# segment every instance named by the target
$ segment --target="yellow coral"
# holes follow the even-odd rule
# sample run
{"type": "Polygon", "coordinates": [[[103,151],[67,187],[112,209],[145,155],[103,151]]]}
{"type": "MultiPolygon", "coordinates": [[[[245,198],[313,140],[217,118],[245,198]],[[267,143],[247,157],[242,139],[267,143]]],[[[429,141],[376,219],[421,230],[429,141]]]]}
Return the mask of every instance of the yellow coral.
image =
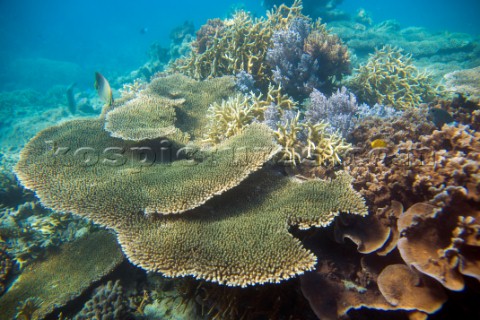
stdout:
{"type": "Polygon", "coordinates": [[[252,75],[262,85],[268,84],[271,76],[270,68],[267,64],[265,59],[268,49],[271,45],[272,32],[283,28],[296,18],[302,17],[301,12],[301,1],[297,1],[290,7],[283,5],[268,12],[267,18],[252,18],[250,14],[244,11],[237,11],[232,18],[223,21],[222,28],[218,28],[212,38],[203,50],[204,45],[200,46],[194,45],[189,55],[185,58],[177,59],[170,67],[170,71],[179,71],[198,80],[226,75],[234,75],[241,71],[245,71],[252,75]]]}
{"type": "Polygon", "coordinates": [[[434,96],[435,92],[432,85],[433,81],[431,76],[425,72],[421,72],[413,65],[411,55],[404,55],[401,49],[397,49],[390,46],[385,46],[380,50],[376,50],[374,54],[370,56],[367,63],[361,66],[356,70],[356,74],[350,79],[350,85],[358,97],[368,103],[373,104],[377,103],[385,105],[390,105],[398,109],[403,109],[415,107],[419,104],[428,100],[434,96]]]}

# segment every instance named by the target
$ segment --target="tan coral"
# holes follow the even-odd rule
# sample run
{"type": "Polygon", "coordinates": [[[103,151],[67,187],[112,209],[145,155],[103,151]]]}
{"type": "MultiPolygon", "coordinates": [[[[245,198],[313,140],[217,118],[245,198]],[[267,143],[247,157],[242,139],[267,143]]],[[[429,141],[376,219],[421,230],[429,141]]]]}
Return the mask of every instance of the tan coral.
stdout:
{"type": "Polygon", "coordinates": [[[142,212],[146,214],[159,213],[166,214],[183,212],[203,204],[208,199],[237,185],[251,173],[257,170],[277,152],[278,148],[274,142],[270,131],[266,126],[258,124],[250,125],[242,134],[225,141],[214,149],[206,150],[191,148],[184,148],[177,150],[157,144],[140,144],[111,137],[104,131],[100,120],[77,120],[44,130],[25,147],[16,168],[17,175],[25,187],[35,190],[41,198],[44,205],[60,211],[68,211],[94,218],[98,218],[100,223],[115,224],[126,218],[121,211],[142,212]],[[45,141],[52,141],[51,150],[44,147],[45,141]]]}
{"type": "Polygon", "coordinates": [[[480,219],[480,212],[464,202],[458,202],[457,195],[453,195],[454,201],[442,209],[427,203],[417,203],[402,214],[398,221],[398,228],[402,235],[397,245],[402,257],[406,263],[413,266],[420,271],[436,279],[448,289],[458,291],[464,289],[464,280],[462,274],[474,277],[480,280],[479,258],[470,252],[477,250],[480,244],[476,239],[480,234],[480,227],[478,223],[480,219]]]}
{"type": "Polygon", "coordinates": [[[254,175],[236,188],[210,201],[208,205],[179,216],[166,216],[161,219],[145,219],[139,216],[135,218],[131,224],[117,227],[119,238],[125,252],[131,261],[148,270],[156,271],[172,277],[189,275],[210,281],[233,286],[244,286],[269,282],[279,282],[312,269],[316,261],[315,256],[303,247],[299,241],[288,233],[288,226],[307,228],[314,226],[325,226],[331,223],[338,212],[349,212],[363,215],[367,213],[361,198],[350,188],[350,176],[341,173],[337,179],[330,182],[322,181],[295,182],[276,173],[263,171],[254,175]]]}
{"type": "Polygon", "coordinates": [[[379,289],[389,303],[402,309],[409,310],[416,310],[428,313],[433,313],[440,309],[447,298],[445,293],[442,288],[437,282],[430,278],[422,275],[412,270],[408,266],[401,264],[394,264],[388,266],[382,270],[378,277],[377,281],[379,289]]]}
{"type": "Polygon", "coordinates": [[[345,238],[352,240],[357,246],[357,250],[361,253],[365,254],[375,252],[380,255],[385,255],[392,251],[395,247],[399,237],[396,224],[398,218],[403,211],[403,207],[399,202],[393,201],[390,206],[379,210],[376,214],[371,214],[365,218],[357,219],[356,217],[340,216],[340,219],[336,219],[335,224],[335,237],[337,241],[342,243],[345,238]]]}
{"type": "Polygon", "coordinates": [[[138,96],[121,106],[114,109],[106,114],[105,130],[109,131],[113,137],[121,138],[125,140],[139,141],[143,140],[161,138],[169,138],[175,135],[181,134],[175,126],[176,118],[176,112],[175,108],[181,107],[185,100],[179,99],[175,100],[155,95],[143,94],[139,94],[138,96]]]}

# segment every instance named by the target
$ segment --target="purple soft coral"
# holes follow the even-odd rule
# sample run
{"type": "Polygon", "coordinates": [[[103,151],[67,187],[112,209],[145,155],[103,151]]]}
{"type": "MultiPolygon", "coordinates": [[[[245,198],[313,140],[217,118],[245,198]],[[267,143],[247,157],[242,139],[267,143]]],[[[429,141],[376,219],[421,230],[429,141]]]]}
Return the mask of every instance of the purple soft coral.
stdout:
{"type": "Polygon", "coordinates": [[[306,120],[312,123],[317,123],[323,121],[329,123],[330,127],[327,129],[331,133],[338,131],[343,137],[347,137],[348,133],[353,130],[356,120],[355,116],[358,108],[356,97],[344,87],[340,89],[329,98],[315,88],[310,95],[310,99],[305,114],[306,120]]]}

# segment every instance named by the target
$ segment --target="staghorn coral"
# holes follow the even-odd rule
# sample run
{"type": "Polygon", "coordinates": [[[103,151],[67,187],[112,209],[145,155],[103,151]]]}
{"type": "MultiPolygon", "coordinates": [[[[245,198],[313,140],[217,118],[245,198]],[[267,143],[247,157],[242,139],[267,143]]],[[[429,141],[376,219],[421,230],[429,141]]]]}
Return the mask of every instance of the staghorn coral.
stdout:
{"type": "Polygon", "coordinates": [[[98,223],[118,223],[128,218],[122,216],[122,211],[142,212],[146,215],[157,213],[162,214],[180,213],[201,205],[209,199],[237,185],[251,173],[257,170],[276,153],[278,148],[272,140],[271,134],[267,127],[259,124],[252,124],[239,135],[225,141],[214,149],[199,149],[195,147],[174,150],[153,144],[146,145],[112,138],[102,129],[103,123],[99,120],[76,120],[42,131],[22,152],[21,159],[16,168],[17,175],[25,187],[35,190],[41,197],[43,204],[56,210],[73,212],[87,217],[98,216],[98,223]],[[53,141],[52,150],[45,150],[43,141],[53,141]],[[68,203],[63,203],[62,199],[69,199],[68,203]],[[92,146],[85,150],[84,145],[92,146]],[[51,157],[55,152],[58,157],[51,157]],[[116,197],[111,197],[112,190],[116,197]]]}
{"type": "Polygon", "coordinates": [[[369,58],[366,64],[360,66],[349,80],[349,86],[361,100],[372,105],[376,103],[393,106],[397,109],[406,109],[414,107],[422,102],[426,102],[435,95],[432,78],[427,73],[419,71],[412,63],[412,59],[410,55],[404,55],[400,49],[396,49],[390,46],[385,46],[381,49],[376,51],[369,58]]]}
{"type": "Polygon", "coordinates": [[[301,8],[300,1],[296,1],[291,7],[282,5],[268,13],[266,18],[253,19],[249,14],[243,11],[236,12],[232,18],[223,21],[211,20],[197,34],[197,41],[192,44],[192,50],[187,57],[178,59],[170,66],[171,70],[178,71],[197,79],[203,79],[225,75],[234,75],[241,71],[245,71],[252,75],[257,82],[266,87],[271,75],[270,69],[265,61],[265,57],[271,42],[272,33],[276,30],[283,28],[300,15],[301,8]]]}
{"type": "Polygon", "coordinates": [[[116,282],[108,281],[107,283],[96,288],[92,296],[85,304],[81,311],[73,317],[73,320],[87,320],[91,319],[102,320],[118,320],[125,319],[127,306],[126,308],[124,298],[123,289],[119,280],[114,281],[116,282]]]}
{"type": "Polygon", "coordinates": [[[209,132],[207,134],[206,141],[211,142],[216,144],[230,137],[240,133],[243,129],[257,117],[261,115],[263,110],[258,105],[253,103],[251,96],[247,96],[242,94],[237,94],[237,95],[221,102],[222,103],[214,103],[209,107],[207,117],[210,118],[209,132]]]}
{"type": "Polygon", "coordinates": [[[402,235],[398,242],[397,246],[402,257],[408,265],[414,266],[419,271],[430,276],[438,281],[448,289],[458,291],[463,290],[465,283],[462,275],[473,277],[480,281],[479,255],[480,249],[480,226],[479,222],[480,214],[477,202],[476,207],[464,200],[465,194],[458,191],[452,191],[450,195],[450,202],[443,207],[437,207],[427,203],[416,203],[403,213],[398,219],[398,229],[402,235]]]}
{"type": "Polygon", "coordinates": [[[15,314],[17,302],[34,297],[42,301],[35,315],[40,319],[44,317],[58,307],[62,306],[79,295],[94,282],[97,281],[110,272],[123,261],[124,257],[113,235],[105,231],[100,231],[89,235],[72,243],[61,246],[59,250],[50,254],[45,260],[36,262],[26,268],[12,286],[0,299],[0,308],[5,319],[12,319],[15,314]]]}

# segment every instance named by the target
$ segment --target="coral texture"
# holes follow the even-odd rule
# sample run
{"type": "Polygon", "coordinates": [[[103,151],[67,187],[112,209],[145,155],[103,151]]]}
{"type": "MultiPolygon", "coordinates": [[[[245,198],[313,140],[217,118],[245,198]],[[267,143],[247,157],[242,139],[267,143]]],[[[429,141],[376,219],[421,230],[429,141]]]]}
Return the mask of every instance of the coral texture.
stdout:
{"type": "Polygon", "coordinates": [[[353,129],[357,121],[356,115],[358,108],[355,96],[344,87],[341,88],[329,98],[328,98],[315,88],[310,95],[305,114],[307,121],[313,123],[326,122],[331,126],[327,129],[330,134],[338,131],[345,139],[353,129]]]}
{"type": "Polygon", "coordinates": [[[412,206],[399,217],[398,224],[399,232],[403,235],[398,241],[397,246],[402,257],[408,265],[414,266],[419,271],[437,280],[448,289],[459,291],[464,289],[464,275],[473,277],[480,281],[480,260],[478,254],[480,247],[480,243],[478,239],[480,235],[480,211],[464,201],[459,201],[463,196],[453,195],[449,196],[453,201],[442,208],[426,203],[418,203],[412,206]]]}
{"type": "Polygon", "coordinates": [[[433,82],[431,78],[427,73],[419,71],[412,63],[412,59],[410,55],[404,55],[401,50],[389,46],[385,46],[381,49],[376,51],[371,55],[366,64],[360,66],[349,81],[349,85],[360,100],[372,105],[376,103],[393,106],[397,109],[406,109],[414,107],[422,102],[426,102],[434,96],[433,82]]]}
{"type": "Polygon", "coordinates": [[[87,320],[91,319],[104,320],[120,320],[125,318],[126,308],[123,291],[120,280],[116,280],[115,282],[109,281],[106,284],[96,288],[91,299],[87,301],[82,309],[72,320],[87,320]]]}
{"type": "Polygon", "coordinates": [[[129,259],[147,270],[158,271],[170,277],[190,275],[210,281],[233,286],[244,286],[269,282],[279,282],[313,268],[317,258],[288,233],[288,226],[297,226],[304,228],[325,226],[331,223],[338,212],[348,212],[363,215],[367,214],[361,198],[350,188],[350,178],[342,172],[337,179],[330,182],[322,181],[311,181],[299,183],[270,172],[259,172],[248,179],[236,188],[217,198],[212,199],[207,206],[201,207],[187,214],[176,216],[166,216],[161,219],[149,219],[135,218],[135,224],[118,226],[119,239],[129,259]]]}
{"type": "Polygon", "coordinates": [[[470,69],[455,71],[447,74],[444,76],[445,80],[445,90],[451,93],[455,93],[462,94],[469,101],[478,105],[480,104],[480,67],[470,69]]]}
{"type": "Polygon", "coordinates": [[[37,298],[42,302],[36,312],[37,318],[42,318],[51,312],[56,307],[62,306],[79,295],[94,282],[106,275],[125,259],[113,235],[105,231],[91,234],[72,243],[64,245],[57,252],[53,253],[44,260],[36,262],[25,269],[15,283],[0,299],[0,308],[4,317],[11,320],[16,313],[16,303],[31,298],[37,298]]]}
{"type": "Polygon", "coordinates": [[[143,145],[110,137],[102,128],[103,124],[100,120],[75,120],[43,131],[24,149],[16,169],[17,175],[25,187],[36,191],[41,198],[43,204],[56,210],[73,212],[88,217],[92,214],[100,220],[96,222],[115,225],[126,219],[122,212],[142,212],[146,215],[157,213],[162,214],[180,213],[198,206],[215,196],[237,185],[251,173],[257,170],[277,152],[278,148],[272,139],[270,131],[265,125],[252,124],[242,134],[225,141],[214,149],[184,148],[176,151],[171,148],[160,148],[154,144],[143,145]],[[45,150],[43,141],[53,141],[52,150],[45,150]],[[69,199],[66,203],[61,199],[69,199]]]}

